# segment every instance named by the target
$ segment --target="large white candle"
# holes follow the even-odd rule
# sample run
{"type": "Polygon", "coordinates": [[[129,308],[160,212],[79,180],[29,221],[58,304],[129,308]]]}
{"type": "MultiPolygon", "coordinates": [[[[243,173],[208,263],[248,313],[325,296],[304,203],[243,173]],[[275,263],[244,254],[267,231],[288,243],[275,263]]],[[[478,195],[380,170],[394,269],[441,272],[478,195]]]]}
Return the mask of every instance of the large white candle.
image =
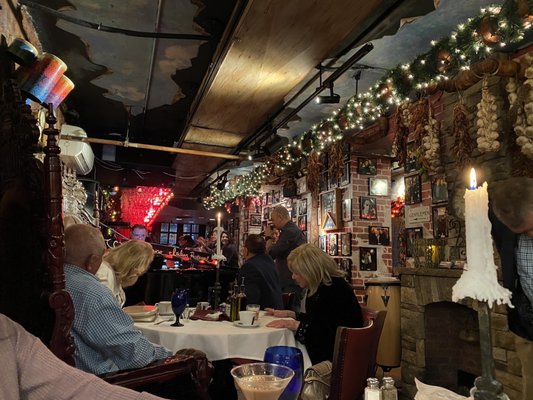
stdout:
{"type": "Polygon", "coordinates": [[[502,287],[497,280],[497,269],[494,260],[490,221],[488,217],[488,186],[486,182],[478,189],[474,168],[471,169],[470,189],[466,189],[464,197],[465,201],[465,226],[467,261],[467,267],[453,288],[452,293],[452,299],[456,302],[466,297],[487,302],[490,308],[494,302],[498,304],[506,303],[510,305],[510,291],[502,287]]]}
{"type": "Polygon", "coordinates": [[[219,213],[221,212],[217,213],[217,249],[216,254],[220,256],[221,254],[221,213],[219,213]]]}

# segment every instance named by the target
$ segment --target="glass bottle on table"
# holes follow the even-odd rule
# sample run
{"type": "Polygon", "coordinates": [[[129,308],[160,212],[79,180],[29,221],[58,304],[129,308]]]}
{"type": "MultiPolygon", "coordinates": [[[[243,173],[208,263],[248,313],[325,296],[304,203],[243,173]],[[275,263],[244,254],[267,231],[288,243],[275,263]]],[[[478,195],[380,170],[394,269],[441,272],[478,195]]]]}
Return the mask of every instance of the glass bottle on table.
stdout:
{"type": "Polygon", "coordinates": [[[239,299],[239,311],[245,311],[246,309],[247,301],[247,297],[245,292],[244,277],[242,277],[241,283],[238,295],[239,299]]]}
{"type": "Polygon", "coordinates": [[[229,317],[231,322],[237,321],[239,318],[239,304],[238,299],[239,301],[238,292],[238,286],[236,282],[234,285],[233,292],[230,297],[230,313],[229,317]]]}
{"type": "Polygon", "coordinates": [[[382,381],[383,384],[381,388],[382,392],[382,400],[398,400],[398,393],[394,383],[394,379],[391,377],[384,377],[382,381]]]}
{"type": "Polygon", "coordinates": [[[382,392],[379,386],[379,382],[378,379],[374,378],[367,378],[367,386],[364,391],[364,400],[382,400],[382,392]]]}

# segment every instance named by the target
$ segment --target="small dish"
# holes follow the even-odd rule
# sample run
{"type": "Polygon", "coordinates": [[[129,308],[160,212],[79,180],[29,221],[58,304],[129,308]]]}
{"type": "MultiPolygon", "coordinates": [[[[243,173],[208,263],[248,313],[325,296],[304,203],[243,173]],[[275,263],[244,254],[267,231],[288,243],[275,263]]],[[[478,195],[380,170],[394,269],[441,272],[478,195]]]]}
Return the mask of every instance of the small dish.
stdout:
{"type": "Polygon", "coordinates": [[[256,328],[260,326],[260,323],[258,322],[253,323],[255,324],[249,325],[245,325],[240,321],[234,321],[233,324],[238,327],[245,328],[256,328]]]}

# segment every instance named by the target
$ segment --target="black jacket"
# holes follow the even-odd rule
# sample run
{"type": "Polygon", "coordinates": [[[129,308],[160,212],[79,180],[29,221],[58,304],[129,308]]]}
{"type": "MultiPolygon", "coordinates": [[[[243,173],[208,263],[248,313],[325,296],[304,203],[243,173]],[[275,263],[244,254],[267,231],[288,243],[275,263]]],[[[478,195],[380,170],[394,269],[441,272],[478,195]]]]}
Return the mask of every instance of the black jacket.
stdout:
{"type": "Polygon", "coordinates": [[[239,271],[239,282],[244,276],[245,291],[247,298],[247,304],[259,304],[263,310],[265,308],[283,309],[282,294],[278,274],[273,260],[268,254],[259,254],[254,256],[245,262],[239,271]]]}

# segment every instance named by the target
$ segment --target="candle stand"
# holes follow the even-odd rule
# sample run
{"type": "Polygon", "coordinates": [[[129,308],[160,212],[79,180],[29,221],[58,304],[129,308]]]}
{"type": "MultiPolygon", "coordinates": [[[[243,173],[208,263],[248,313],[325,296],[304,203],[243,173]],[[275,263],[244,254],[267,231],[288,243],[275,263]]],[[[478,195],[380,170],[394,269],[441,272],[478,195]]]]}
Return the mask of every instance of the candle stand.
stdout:
{"type": "Polygon", "coordinates": [[[475,380],[475,388],[471,391],[475,400],[508,400],[508,396],[503,393],[503,385],[494,378],[494,363],[492,349],[491,324],[490,309],[487,302],[478,301],[478,318],[480,337],[481,363],[482,365],[482,375],[475,380]]]}
{"type": "Polygon", "coordinates": [[[222,261],[226,261],[226,257],[221,254],[217,254],[213,255],[212,259],[217,261],[215,280],[214,287],[213,286],[214,302],[214,310],[218,310],[220,302],[221,285],[220,284],[220,264],[222,261]]]}

